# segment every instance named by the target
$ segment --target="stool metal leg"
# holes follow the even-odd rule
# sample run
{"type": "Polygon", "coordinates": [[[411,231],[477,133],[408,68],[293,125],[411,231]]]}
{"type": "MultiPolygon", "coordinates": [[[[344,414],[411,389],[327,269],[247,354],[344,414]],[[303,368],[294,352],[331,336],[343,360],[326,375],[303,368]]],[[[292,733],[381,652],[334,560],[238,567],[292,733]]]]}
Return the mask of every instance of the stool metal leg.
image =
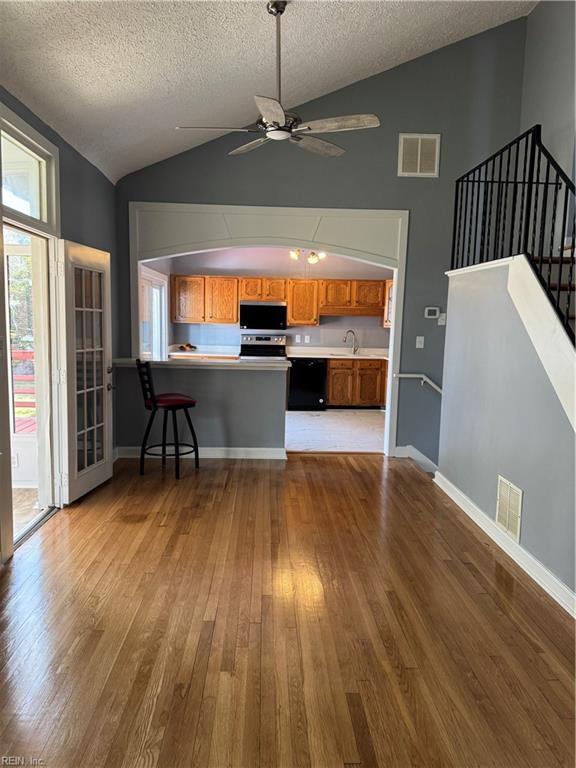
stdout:
{"type": "Polygon", "coordinates": [[[156,410],[152,410],[145,432],[142,443],[141,447],[140,458],[140,474],[143,475],[144,473],[144,468],[145,452],[149,435],[157,412],[156,410]]]}
{"type": "Polygon", "coordinates": [[[165,408],[163,415],[163,419],[162,442],[162,466],[164,467],[166,464],[166,440],[167,428],[168,412],[165,408]]]}
{"type": "Polygon", "coordinates": [[[191,434],[194,446],[195,454],[195,465],[196,469],[199,469],[199,461],[198,444],[196,435],[189,412],[188,408],[185,408],[184,411],[185,415],[191,434]]]}
{"type": "Polygon", "coordinates": [[[176,409],[172,410],[173,431],[175,463],[175,475],[176,479],[180,479],[180,462],[179,443],[178,432],[177,417],[177,413],[176,409]]]}

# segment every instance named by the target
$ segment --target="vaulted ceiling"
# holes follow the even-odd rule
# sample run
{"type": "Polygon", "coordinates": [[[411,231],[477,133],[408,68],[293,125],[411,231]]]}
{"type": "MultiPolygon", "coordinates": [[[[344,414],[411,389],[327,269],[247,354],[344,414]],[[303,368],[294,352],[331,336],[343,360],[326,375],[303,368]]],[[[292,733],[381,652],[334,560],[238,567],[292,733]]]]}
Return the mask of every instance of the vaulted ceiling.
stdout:
{"type": "MultiPolygon", "coordinates": [[[[0,72],[3,85],[114,181],[130,172],[214,138],[214,134],[175,132],[176,124],[247,125],[256,118],[253,94],[274,95],[274,19],[267,13],[264,0],[217,2],[159,0],[155,2],[10,1],[0,0],[0,72]]],[[[489,28],[530,13],[536,2],[457,0],[453,2],[397,2],[293,0],[283,16],[284,106],[290,108],[489,28]]]]}

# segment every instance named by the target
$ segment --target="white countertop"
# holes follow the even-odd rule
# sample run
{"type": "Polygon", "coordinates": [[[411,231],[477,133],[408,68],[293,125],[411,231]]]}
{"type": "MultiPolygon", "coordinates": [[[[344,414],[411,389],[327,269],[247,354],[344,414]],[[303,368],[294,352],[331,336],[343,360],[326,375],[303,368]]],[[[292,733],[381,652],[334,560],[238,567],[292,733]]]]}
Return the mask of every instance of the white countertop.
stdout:
{"type": "Polygon", "coordinates": [[[353,354],[350,347],[314,347],[306,345],[295,345],[291,346],[287,346],[287,356],[290,358],[330,358],[353,359],[389,359],[389,350],[386,348],[360,348],[357,354],[353,354]]]}
{"type": "MultiPolygon", "coordinates": [[[[286,371],[291,365],[288,360],[273,358],[252,360],[248,358],[228,357],[206,354],[190,353],[181,353],[177,357],[167,360],[157,361],[151,360],[150,364],[154,367],[170,368],[204,368],[212,370],[226,369],[237,371],[286,371]]],[[[113,361],[114,367],[135,367],[135,358],[118,358],[113,361]]]]}

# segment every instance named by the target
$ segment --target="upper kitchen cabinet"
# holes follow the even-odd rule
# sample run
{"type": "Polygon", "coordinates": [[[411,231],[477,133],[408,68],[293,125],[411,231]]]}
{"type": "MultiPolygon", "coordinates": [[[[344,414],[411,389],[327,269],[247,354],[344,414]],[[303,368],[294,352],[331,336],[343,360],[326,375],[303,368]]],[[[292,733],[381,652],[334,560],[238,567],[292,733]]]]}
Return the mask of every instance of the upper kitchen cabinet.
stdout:
{"type": "Polygon", "coordinates": [[[320,281],[320,311],[351,307],[352,303],[352,280],[347,280],[330,279],[320,281]]]}
{"type": "Polygon", "coordinates": [[[353,283],[353,303],[356,308],[364,308],[381,311],[384,307],[385,291],[385,281],[363,280],[355,280],[353,283]]]}
{"type": "Polygon", "coordinates": [[[171,314],[172,322],[191,323],[200,323],[205,321],[205,278],[197,276],[185,276],[171,275],[171,314]]]}
{"type": "Polygon", "coordinates": [[[244,277],[239,279],[239,296],[240,300],[262,300],[263,284],[263,279],[258,277],[244,277]]]}
{"type": "Polygon", "coordinates": [[[288,283],[288,326],[303,325],[317,325],[319,322],[318,305],[318,280],[312,280],[300,279],[294,280],[290,279],[288,283]]]}
{"type": "Polygon", "coordinates": [[[238,322],[238,279],[235,277],[214,277],[210,276],[205,278],[206,283],[205,290],[205,322],[217,324],[234,324],[238,322]]]}
{"type": "Polygon", "coordinates": [[[393,311],[393,280],[387,280],[385,284],[385,292],[384,315],[383,327],[388,328],[392,327],[393,311]]]}
{"type": "Polygon", "coordinates": [[[239,279],[239,294],[240,300],[257,301],[286,301],[286,281],[284,278],[268,277],[243,277],[239,279]]]}
{"type": "Polygon", "coordinates": [[[263,278],[262,295],[263,300],[268,301],[286,301],[286,279],[282,278],[263,278]]]}

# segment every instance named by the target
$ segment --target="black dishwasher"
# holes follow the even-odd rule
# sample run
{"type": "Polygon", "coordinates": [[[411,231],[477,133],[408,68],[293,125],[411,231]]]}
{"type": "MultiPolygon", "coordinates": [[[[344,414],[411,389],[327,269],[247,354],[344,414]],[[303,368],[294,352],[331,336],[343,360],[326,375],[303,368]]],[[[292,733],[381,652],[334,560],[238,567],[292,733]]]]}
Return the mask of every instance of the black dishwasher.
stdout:
{"type": "Polygon", "coordinates": [[[291,366],[289,373],[289,387],[288,410],[326,410],[326,379],[327,363],[326,359],[316,358],[290,358],[291,366]]]}

